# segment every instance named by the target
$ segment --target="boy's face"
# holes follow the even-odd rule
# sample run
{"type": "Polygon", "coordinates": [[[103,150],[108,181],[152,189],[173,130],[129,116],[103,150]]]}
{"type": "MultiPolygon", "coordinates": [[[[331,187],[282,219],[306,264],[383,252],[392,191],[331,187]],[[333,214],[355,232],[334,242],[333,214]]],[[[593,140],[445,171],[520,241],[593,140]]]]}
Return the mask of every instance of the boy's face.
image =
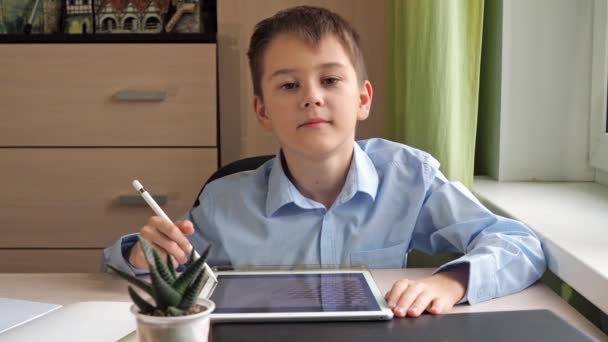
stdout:
{"type": "Polygon", "coordinates": [[[265,129],[273,131],[277,137],[285,153],[295,153],[304,157],[321,158],[342,153],[352,153],[352,142],[355,136],[356,121],[368,118],[372,97],[372,87],[367,79],[362,86],[359,82],[353,66],[341,43],[332,35],[326,35],[317,46],[311,46],[294,34],[280,34],[272,40],[264,54],[261,84],[263,98],[254,96],[254,107],[258,121],[265,129]]]}

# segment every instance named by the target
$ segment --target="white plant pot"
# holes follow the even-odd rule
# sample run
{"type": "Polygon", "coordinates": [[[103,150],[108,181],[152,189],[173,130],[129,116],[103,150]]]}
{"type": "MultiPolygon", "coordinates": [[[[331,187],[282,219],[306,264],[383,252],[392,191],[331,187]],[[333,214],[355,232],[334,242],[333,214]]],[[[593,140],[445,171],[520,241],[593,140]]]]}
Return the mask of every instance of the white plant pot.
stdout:
{"type": "Polygon", "coordinates": [[[135,315],[137,323],[137,331],[138,341],[143,342],[177,341],[182,342],[208,342],[210,323],[210,314],[215,309],[215,305],[212,301],[199,297],[198,304],[207,308],[205,311],[196,314],[176,317],[160,317],[147,315],[139,313],[139,308],[135,305],[131,305],[131,312],[135,315]]]}

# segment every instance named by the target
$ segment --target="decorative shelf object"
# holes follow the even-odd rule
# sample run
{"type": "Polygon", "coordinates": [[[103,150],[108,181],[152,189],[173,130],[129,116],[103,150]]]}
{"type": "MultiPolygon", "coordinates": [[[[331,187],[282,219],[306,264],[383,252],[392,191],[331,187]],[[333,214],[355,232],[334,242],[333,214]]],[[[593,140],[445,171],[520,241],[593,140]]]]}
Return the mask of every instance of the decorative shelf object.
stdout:
{"type": "Polygon", "coordinates": [[[0,43],[119,43],[123,42],[164,43],[176,42],[181,43],[216,43],[217,21],[216,0],[0,0],[0,43]]]}

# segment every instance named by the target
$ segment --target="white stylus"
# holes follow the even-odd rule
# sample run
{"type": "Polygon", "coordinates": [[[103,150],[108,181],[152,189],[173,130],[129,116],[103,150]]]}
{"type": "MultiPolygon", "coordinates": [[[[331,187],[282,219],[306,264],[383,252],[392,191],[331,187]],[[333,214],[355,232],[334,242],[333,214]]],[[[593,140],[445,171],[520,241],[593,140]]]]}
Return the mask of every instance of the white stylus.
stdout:
{"type": "MultiPolygon", "coordinates": [[[[137,180],[133,180],[132,184],[134,188],[138,191],[145,201],[151,208],[155,214],[163,218],[167,221],[173,224],[172,220],[168,217],[165,213],[155,201],[151,195],[146,191],[141,183],[137,180]]],[[[212,271],[209,266],[205,262],[205,266],[211,278],[217,283],[217,279],[212,271]]],[[[194,258],[200,258],[200,256],[196,250],[194,250],[194,258]]],[[[191,248],[195,248],[192,245],[191,248]]]]}

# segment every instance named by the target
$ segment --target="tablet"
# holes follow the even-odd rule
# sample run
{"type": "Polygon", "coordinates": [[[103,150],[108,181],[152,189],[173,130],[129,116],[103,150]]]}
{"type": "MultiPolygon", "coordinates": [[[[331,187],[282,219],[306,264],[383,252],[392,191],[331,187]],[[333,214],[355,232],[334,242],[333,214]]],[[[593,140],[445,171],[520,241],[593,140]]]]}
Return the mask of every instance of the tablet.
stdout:
{"type": "Polygon", "coordinates": [[[211,320],[220,322],[233,321],[268,321],[355,320],[388,320],[394,316],[368,270],[307,270],[271,271],[217,271],[218,282],[209,298],[217,305],[211,316],[211,320]]]}

